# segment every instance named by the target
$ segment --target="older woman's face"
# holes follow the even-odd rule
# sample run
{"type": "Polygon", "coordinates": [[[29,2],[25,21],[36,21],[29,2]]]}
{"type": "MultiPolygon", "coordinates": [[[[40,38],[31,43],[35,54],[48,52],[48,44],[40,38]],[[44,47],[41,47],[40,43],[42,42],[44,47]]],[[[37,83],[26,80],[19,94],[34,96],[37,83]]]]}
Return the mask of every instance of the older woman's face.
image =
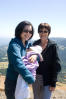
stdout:
{"type": "Polygon", "coordinates": [[[26,41],[30,39],[32,35],[32,26],[28,25],[26,25],[22,33],[21,34],[21,39],[26,41]]]}
{"type": "Polygon", "coordinates": [[[40,29],[39,34],[41,40],[47,40],[48,38],[48,31],[45,27],[44,29],[40,29]]]}

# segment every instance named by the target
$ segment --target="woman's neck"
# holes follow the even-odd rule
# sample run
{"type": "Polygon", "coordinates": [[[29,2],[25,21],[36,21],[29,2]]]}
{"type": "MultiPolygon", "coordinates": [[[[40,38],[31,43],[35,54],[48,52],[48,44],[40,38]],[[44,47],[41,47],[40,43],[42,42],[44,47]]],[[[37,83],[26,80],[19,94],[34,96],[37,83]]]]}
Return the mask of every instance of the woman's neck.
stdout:
{"type": "Polygon", "coordinates": [[[43,49],[45,49],[48,43],[48,40],[45,41],[41,40],[41,45],[43,49]]]}
{"type": "Polygon", "coordinates": [[[25,40],[22,40],[23,45],[25,46],[25,40]]]}

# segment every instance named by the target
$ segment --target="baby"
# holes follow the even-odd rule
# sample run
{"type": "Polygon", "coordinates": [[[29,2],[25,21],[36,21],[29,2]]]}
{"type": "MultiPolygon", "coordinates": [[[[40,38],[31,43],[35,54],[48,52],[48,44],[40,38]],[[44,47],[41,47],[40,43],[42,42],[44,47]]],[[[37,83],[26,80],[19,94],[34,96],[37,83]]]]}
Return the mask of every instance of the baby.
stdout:
{"type": "MultiPolygon", "coordinates": [[[[38,60],[41,61],[43,60],[41,53],[42,52],[42,48],[40,46],[36,45],[37,46],[33,46],[28,49],[27,48],[27,52],[25,56],[23,58],[22,56],[22,61],[23,61],[26,67],[32,74],[35,80],[36,78],[36,69],[37,69],[39,65],[38,60]],[[35,59],[37,60],[33,62],[33,63],[29,61],[29,58],[33,55],[37,55],[38,59],[39,60],[35,59]]],[[[15,99],[20,99],[31,98],[31,91],[27,82],[25,82],[25,81],[19,73],[16,86],[15,95],[15,99]]]]}

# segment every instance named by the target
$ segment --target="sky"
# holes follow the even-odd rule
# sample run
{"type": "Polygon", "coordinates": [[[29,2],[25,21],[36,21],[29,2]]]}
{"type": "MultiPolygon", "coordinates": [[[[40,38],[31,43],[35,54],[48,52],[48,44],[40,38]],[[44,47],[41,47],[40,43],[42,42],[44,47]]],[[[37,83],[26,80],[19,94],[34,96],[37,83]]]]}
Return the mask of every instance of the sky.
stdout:
{"type": "Polygon", "coordinates": [[[62,37],[66,38],[66,0],[0,0],[0,38],[13,38],[14,36],[14,32],[16,27],[19,22],[26,20],[30,21],[33,24],[35,31],[33,39],[38,39],[39,37],[37,30],[38,29],[38,25],[43,22],[43,23],[45,22],[49,24],[50,24],[51,28],[51,32],[50,37],[62,37]]]}

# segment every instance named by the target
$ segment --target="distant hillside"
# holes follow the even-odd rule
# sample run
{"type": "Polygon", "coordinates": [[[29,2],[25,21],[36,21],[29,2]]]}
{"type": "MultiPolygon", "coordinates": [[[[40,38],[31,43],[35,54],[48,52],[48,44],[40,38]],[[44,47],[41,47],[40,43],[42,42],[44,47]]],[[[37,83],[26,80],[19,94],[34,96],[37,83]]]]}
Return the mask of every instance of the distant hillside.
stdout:
{"type": "Polygon", "coordinates": [[[8,45],[2,45],[4,46],[0,46],[0,62],[4,62],[7,61],[7,51],[8,45]]]}
{"type": "Polygon", "coordinates": [[[57,44],[62,45],[66,47],[66,43],[64,42],[66,42],[66,38],[49,38],[53,40],[54,40],[57,44]]]}
{"type": "Polygon", "coordinates": [[[63,62],[66,67],[66,38],[50,38],[56,42],[59,48],[59,55],[62,62],[62,64],[63,62]]]}
{"type": "MultiPolygon", "coordinates": [[[[49,38],[56,42],[59,47],[59,53],[61,61],[65,64],[66,67],[66,38],[49,38]]],[[[0,60],[1,62],[3,58],[6,57],[7,57],[6,50],[7,52],[7,49],[10,39],[6,39],[2,38],[4,39],[1,38],[0,41],[0,60]]]]}
{"type": "Polygon", "coordinates": [[[61,61],[62,70],[58,76],[59,81],[61,82],[65,82],[66,84],[66,38],[50,38],[56,42],[59,48],[59,49],[58,53],[61,61]]]}

